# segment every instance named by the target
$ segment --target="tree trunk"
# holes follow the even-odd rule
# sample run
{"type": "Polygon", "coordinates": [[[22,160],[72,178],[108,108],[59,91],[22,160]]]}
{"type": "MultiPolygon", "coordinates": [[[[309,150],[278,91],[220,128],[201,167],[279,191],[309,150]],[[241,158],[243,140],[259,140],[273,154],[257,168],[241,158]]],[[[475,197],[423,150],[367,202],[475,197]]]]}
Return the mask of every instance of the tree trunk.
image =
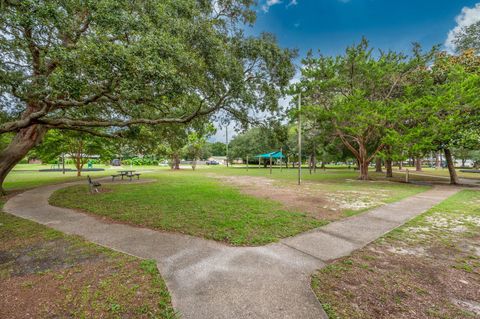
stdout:
{"type": "Polygon", "coordinates": [[[449,172],[450,176],[450,184],[454,185],[459,184],[459,182],[457,174],[455,169],[452,155],[449,149],[447,148],[444,149],[445,158],[449,172]]]}
{"type": "Polygon", "coordinates": [[[403,162],[401,159],[398,163],[398,166],[400,171],[403,170],[403,162]]]}
{"type": "Polygon", "coordinates": [[[416,157],[418,158],[415,158],[416,171],[422,171],[422,159],[420,157],[416,157]]]}
{"type": "Polygon", "coordinates": [[[462,168],[464,168],[466,163],[466,159],[464,158],[461,159],[462,163],[462,168]]]}
{"type": "Polygon", "coordinates": [[[436,152],[435,167],[437,169],[441,169],[442,165],[441,164],[441,156],[440,152],[436,152]]]}
{"type": "Polygon", "coordinates": [[[177,170],[181,169],[179,167],[180,161],[179,154],[175,152],[172,156],[172,170],[177,170]]]}
{"type": "Polygon", "coordinates": [[[362,180],[369,180],[368,172],[369,166],[368,155],[366,146],[362,143],[359,143],[359,148],[357,161],[359,166],[360,171],[360,175],[359,179],[362,180]]]}
{"type": "Polygon", "coordinates": [[[26,128],[19,130],[9,145],[5,149],[0,152],[0,192],[4,193],[3,184],[6,177],[16,164],[22,160],[26,156],[28,152],[36,146],[41,143],[46,132],[46,128],[40,125],[33,125],[26,128]]]}
{"type": "Polygon", "coordinates": [[[359,163],[360,171],[360,175],[359,179],[362,180],[369,180],[368,172],[369,164],[368,162],[364,161],[360,162],[359,163]]]}
{"type": "Polygon", "coordinates": [[[377,157],[375,161],[376,172],[381,173],[382,173],[382,161],[380,157],[377,157]]]}
{"type": "Polygon", "coordinates": [[[77,177],[80,177],[81,175],[82,166],[81,161],[82,161],[81,156],[78,152],[77,154],[76,152],[74,162],[75,160],[75,166],[77,170],[77,177]]]}
{"type": "Polygon", "coordinates": [[[387,158],[385,162],[386,170],[386,176],[387,178],[391,178],[393,177],[392,160],[391,158],[387,158]]]}
{"type": "Polygon", "coordinates": [[[197,161],[195,158],[192,162],[192,170],[195,171],[197,163],[197,161]]]}
{"type": "Polygon", "coordinates": [[[313,155],[310,155],[309,160],[309,172],[310,176],[312,174],[313,164],[313,155]]]}
{"type": "Polygon", "coordinates": [[[76,144],[77,146],[75,150],[76,151],[71,154],[75,156],[74,160],[75,162],[75,166],[77,170],[77,177],[80,177],[83,166],[83,160],[82,156],[83,150],[83,142],[80,140],[78,140],[78,144],[76,144]]]}

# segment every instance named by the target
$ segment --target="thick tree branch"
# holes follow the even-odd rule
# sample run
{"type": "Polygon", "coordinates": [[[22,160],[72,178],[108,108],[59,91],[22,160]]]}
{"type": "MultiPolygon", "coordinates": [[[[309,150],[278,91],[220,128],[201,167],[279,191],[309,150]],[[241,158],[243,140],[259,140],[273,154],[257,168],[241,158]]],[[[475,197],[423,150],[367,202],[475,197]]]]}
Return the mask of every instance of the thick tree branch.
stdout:
{"type": "Polygon", "coordinates": [[[368,159],[367,162],[370,163],[377,154],[379,152],[383,149],[386,145],[382,143],[383,144],[380,144],[368,159]]]}
{"type": "Polygon", "coordinates": [[[338,129],[336,129],[336,135],[339,136],[339,137],[344,145],[350,150],[357,159],[360,158],[360,154],[359,153],[351,144],[345,137],[345,135],[338,129]]]}

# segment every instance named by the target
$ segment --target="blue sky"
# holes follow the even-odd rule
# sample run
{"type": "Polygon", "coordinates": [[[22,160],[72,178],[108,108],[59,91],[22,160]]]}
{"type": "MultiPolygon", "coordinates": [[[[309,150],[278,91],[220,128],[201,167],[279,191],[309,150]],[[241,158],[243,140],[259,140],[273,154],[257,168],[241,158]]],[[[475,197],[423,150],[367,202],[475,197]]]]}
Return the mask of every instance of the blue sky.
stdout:
{"type": "MultiPolygon", "coordinates": [[[[388,50],[402,51],[406,53],[410,51],[412,42],[419,42],[427,51],[434,45],[440,44],[445,50],[452,50],[451,37],[456,30],[480,20],[480,0],[403,0],[399,1],[389,0],[258,0],[256,25],[246,30],[247,34],[258,34],[262,32],[269,32],[275,34],[280,45],[284,47],[299,49],[299,57],[296,61],[297,65],[310,48],[315,52],[319,50],[326,55],[333,55],[342,54],[347,46],[359,42],[363,35],[367,37],[373,47],[388,50]]],[[[225,141],[225,133],[224,129],[219,128],[212,140],[225,141]]],[[[229,130],[231,136],[236,133],[232,123],[229,130]]],[[[287,98],[282,104],[289,103],[287,98]]]]}
{"type": "MultiPolygon", "coordinates": [[[[449,32],[458,24],[454,19],[462,14],[462,8],[474,8],[479,1],[455,0],[405,0],[399,1],[385,0],[259,0],[257,22],[250,32],[257,33],[264,31],[274,33],[282,46],[300,49],[301,56],[305,54],[308,49],[319,50],[326,55],[335,55],[343,52],[346,46],[359,41],[362,36],[366,36],[374,47],[403,51],[409,51],[412,42],[418,42],[427,48],[437,44],[443,44],[446,40],[449,32]]],[[[469,15],[477,15],[477,10],[469,15]]]]}

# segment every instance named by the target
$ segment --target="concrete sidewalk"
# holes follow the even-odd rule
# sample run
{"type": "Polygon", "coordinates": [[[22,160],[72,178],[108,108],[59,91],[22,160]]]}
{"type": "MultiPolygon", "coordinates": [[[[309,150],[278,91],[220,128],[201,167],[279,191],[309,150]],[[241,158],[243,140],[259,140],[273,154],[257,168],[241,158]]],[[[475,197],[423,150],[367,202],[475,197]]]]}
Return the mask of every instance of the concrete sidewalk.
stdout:
{"type": "Polygon", "coordinates": [[[327,261],[346,255],[393,229],[458,191],[455,187],[439,187],[393,204],[389,204],[361,215],[336,222],[310,232],[261,247],[231,247],[212,241],[180,234],[156,231],[122,224],[113,223],[68,209],[49,206],[48,199],[54,191],[74,184],[70,183],[41,187],[27,191],[12,198],[4,205],[4,211],[14,215],[32,220],[69,234],[79,235],[92,242],[142,258],[155,259],[171,293],[173,305],[184,318],[204,319],[223,318],[326,318],[326,315],[310,287],[310,276],[315,270],[323,267],[327,261]]]}

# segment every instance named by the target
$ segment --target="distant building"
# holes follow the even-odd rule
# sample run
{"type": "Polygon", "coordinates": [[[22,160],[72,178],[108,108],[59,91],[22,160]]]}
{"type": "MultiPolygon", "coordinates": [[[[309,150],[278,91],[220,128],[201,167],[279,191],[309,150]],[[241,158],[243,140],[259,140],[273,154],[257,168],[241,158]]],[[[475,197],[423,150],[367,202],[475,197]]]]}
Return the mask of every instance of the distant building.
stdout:
{"type": "Polygon", "coordinates": [[[38,159],[35,159],[33,158],[28,160],[28,164],[43,164],[42,160],[38,159]]]}
{"type": "Polygon", "coordinates": [[[225,156],[212,156],[207,159],[210,161],[216,161],[221,164],[224,165],[226,165],[227,161],[227,157],[225,156]]]}
{"type": "MultiPolygon", "coordinates": [[[[212,156],[207,159],[210,161],[216,161],[222,165],[226,165],[227,161],[227,157],[225,156],[212,156]]],[[[235,159],[231,161],[234,164],[244,164],[244,163],[243,159],[235,159]]]]}

